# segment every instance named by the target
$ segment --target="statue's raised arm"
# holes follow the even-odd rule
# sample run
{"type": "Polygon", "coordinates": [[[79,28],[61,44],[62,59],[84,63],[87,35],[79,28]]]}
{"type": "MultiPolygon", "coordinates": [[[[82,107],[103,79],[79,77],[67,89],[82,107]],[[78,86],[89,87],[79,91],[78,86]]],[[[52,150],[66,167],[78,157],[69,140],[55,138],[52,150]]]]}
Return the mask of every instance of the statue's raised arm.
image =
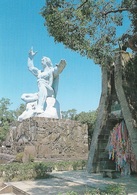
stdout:
{"type": "Polygon", "coordinates": [[[38,71],[39,71],[34,65],[33,60],[34,56],[38,53],[33,51],[33,47],[32,47],[29,52],[28,59],[28,69],[36,76],[38,76],[38,71]]]}

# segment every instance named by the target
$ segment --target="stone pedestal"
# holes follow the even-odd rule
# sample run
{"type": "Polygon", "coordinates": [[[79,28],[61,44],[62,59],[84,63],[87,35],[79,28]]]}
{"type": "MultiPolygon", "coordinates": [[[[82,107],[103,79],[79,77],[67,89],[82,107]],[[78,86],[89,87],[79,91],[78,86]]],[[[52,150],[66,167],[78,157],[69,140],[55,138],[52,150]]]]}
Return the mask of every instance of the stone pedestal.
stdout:
{"type": "Polygon", "coordinates": [[[31,146],[33,151],[33,154],[35,154],[35,158],[46,159],[50,160],[51,159],[87,159],[88,155],[88,129],[87,125],[79,123],[79,122],[71,120],[58,119],[54,119],[38,117],[32,117],[34,118],[27,119],[17,123],[17,125],[11,128],[7,141],[9,150],[8,151],[12,154],[16,154],[25,150],[25,154],[27,155],[27,150],[26,148],[29,148],[28,153],[30,152],[31,154],[31,148],[27,146],[31,146]]]}

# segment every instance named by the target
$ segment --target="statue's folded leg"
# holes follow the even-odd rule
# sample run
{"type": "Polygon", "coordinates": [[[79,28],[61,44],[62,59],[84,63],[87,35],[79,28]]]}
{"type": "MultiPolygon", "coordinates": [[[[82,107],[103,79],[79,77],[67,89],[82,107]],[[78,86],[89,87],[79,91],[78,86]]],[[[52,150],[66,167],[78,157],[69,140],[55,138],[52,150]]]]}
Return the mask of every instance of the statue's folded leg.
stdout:
{"type": "Polygon", "coordinates": [[[38,93],[31,93],[27,94],[23,94],[21,97],[21,99],[27,103],[33,102],[38,100],[38,93]]]}
{"type": "Polygon", "coordinates": [[[38,93],[30,93],[28,94],[23,94],[21,97],[21,99],[27,103],[26,106],[26,110],[18,117],[18,121],[21,121],[27,118],[33,117],[35,115],[35,111],[37,104],[38,97],[38,93]]]}
{"type": "Polygon", "coordinates": [[[21,121],[28,118],[35,116],[36,112],[35,110],[37,105],[37,101],[33,101],[35,102],[31,102],[27,103],[26,108],[26,110],[18,117],[18,121],[21,121]]]}

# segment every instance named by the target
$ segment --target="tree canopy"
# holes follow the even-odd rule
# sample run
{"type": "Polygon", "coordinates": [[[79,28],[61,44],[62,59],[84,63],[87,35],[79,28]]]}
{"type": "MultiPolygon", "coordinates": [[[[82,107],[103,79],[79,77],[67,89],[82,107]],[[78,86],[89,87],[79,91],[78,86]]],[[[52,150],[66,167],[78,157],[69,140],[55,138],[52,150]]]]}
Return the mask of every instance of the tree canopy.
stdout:
{"type": "Polygon", "coordinates": [[[137,0],[100,0],[70,0],[72,1],[64,0],[47,0],[45,7],[44,6],[41,13],[45,20],[45,25],[47,28],[50,35],[54,37],[55,41],[61,42],[69,48],[80,53],[80,54],[92,59],[96,62],[95,63],[101,64],[105,63],[106,59],[111,60],[113,56],[113,52],[115,48],[122,44],[124,48],[128,47],[134,49],[132,50],[137,50],[136,44],[137,37],[136,33],[137,29],[137,0]],[[121,27],[125,21],[126,21],[128,27],[123,34],[118,34],[118,27],[121,27]],[[128,22],[130,25],[129,27],[128,22]]]}
{"type": "Polygon", "coordinates": [[[89,125],[87,126],[93,126],[94,122],[95,123],[97,115],[97,111],[90,111],[88,112],[82,112],[78,114],[75,116],[75,120],[82,122],[80,123],[85,123],[89,125]]]}
{"type": "Polygon", "coordinates": [[[10,126],[13,122],[17,120],[18,116],[25,110],[25,106],[26,105],[22,104],[15,110],[10,110],[10,105],[12,104],[9,98],[4,98],[4,97],[0,99],[0,141],[4,141],[6,138],[6,136],[9,130],[10,126]]]}
{"type": "Polygon", "coordinates": [[[10,111],[9,108],[11,104],[10,100],[7,98],[1,98],[0,101],[0,140],[4,141],[3,140],[6,138],[6,135],[9,129],[9,127],[11,123],[14,119],[14,116],[13,111],[10,111]]]}
{"type": "Polygon", "coordinates": [[[62,117],[64,119],[76,120],[75,119],[75,118],[77,111],[76,109],[70,109],[67,111],[61,111],[62,117]]]}
{"type": "Polygon", "coordinates": [[[62,116],[63,119],[67,119],[74,120],[78,121],[84,124],[87,124],[88,125],[88,129],[90,133],[91,134],[92,134],[94,125],[95,125],[96,120],[97,116],[97,110],[95,111],[84,112],[84,111],[77,114],[77,110],[75,109],[70,109],[67,111],[63,111],[61,112],[62,116]]]}

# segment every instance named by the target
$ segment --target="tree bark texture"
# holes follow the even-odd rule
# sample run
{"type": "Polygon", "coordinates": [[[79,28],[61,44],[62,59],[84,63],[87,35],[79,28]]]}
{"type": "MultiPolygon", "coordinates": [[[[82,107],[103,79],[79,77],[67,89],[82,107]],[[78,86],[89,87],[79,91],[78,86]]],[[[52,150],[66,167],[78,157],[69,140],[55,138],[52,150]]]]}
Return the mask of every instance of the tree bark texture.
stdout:
{"type": "Polygon", "coordinates": [[[109,76],[108,72],[107,67],[102,67],[102,91],[99,105],[97,119],[95,126],[95,128],[93,134],[91,143],[90,148],[88,159],[87,168],[87,170],[90,174],[93,170],[93,163],[94,157],[97,147],[98,141],[98,137],[100,134],[101,130],[105,123],[108,113],[107,109],[108,107],[108,101],[110,89],[109,89],[110,87],[109,76]]]}
{"type": "MultiPolygon", "coordinates": [[[[131,110],[129,106],[129,102],[127,101],[127,97],[125,96],[130,96],[130,93],[132,93],[132,89],[130,92],[129,90],[129,94],[125,94],[123,86],[122,71],[122,67],[128,66],[128,62],[125,60],[126,52],[121,51],[116,54],[115,61],[115,87],[118,99],[120,103],[123,116],[123,118],[127,127],[128,131],[132,146],[133,150],[134,153],[137,158],[137,133],[136,122],[132,115],[132,114],[131,110]]],[[[133,90],[137,90],[136,88],[133,90]]],[[[131,79],[133,79],[132,77],[131,79]]],[[[137,97],[136,98],[137,100],[137,97]]]]}
{"type": "MultiPolygon", "coordinates": [[[[123,51],[119,51],[115,53],[115,59],[114,66],[102,67],[102,92],[99,106],[97,118],[94,131],[92,138],[88,159],[87,167],[87,171],[90,173],[94,171],[93,167],[94,162],[96,158],[94,157],[99,154],[97,154],[99,135],[104,133],[104,128],[108,129],[108,134],[112,130],[107,127],[109,123],[112,127],[110,115],[111,113],[111,107],[113,102],[118,101],[121,107],[122,115],[122,119],[119,120],[124,120],[128,130],[129,135],[133,149],[133,151],[137,159],[137,69],[135,65],[134,66],[135,62],[131,63],[131,57],[128,52],[123,51]]],[[[115,121],[116,124],[119,121],[115,121]]],[[[137,59],[136,57],[136,61],[137,63],[137,59]]]]}

